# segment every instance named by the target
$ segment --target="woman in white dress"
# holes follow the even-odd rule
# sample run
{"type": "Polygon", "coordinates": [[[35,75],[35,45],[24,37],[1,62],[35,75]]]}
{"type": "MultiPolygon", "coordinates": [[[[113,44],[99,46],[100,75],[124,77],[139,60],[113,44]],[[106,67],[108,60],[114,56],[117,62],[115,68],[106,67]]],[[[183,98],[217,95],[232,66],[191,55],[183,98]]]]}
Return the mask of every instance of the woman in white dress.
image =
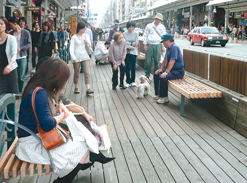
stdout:
{"type": "MultiPolygon", "coordinates": [[[[40,126],[43,131],[48,132],[58,125],[64,119],[68,117],[69,113],[65,106],[62,103],[58,104],[56,108],[52,104],[52,99],[56,100],[59,93],[65,85],[70,75],[70,69],[66,63],[58,58],[51,58],[43,62],[38,69],[39,62],[38,64],[36,73],[32,77],[23,91],[19,114],[19,123],[25,126],[38,135],[37,122],[32,106],[32,95],[35,88],[41,87],[37,92],[35,98],[35,109],[40,126]],[[51,111],[55,113],[60,113],[54,117],[51,116],[51,111]],[[49,108],[49,104],[48,100],[50,101],[51,110],[49,108]]],[[[108,158],[102,155],[101,153],[97,154],[90,152],[85,141],[77,142],[68,137],[68,142],[56,148],[49,151],[52,157],[54,165],[53,169],[54,173],[58,175],[58,179],[53,182],[56,183],[70,183],[80,170],[84,170],[92,166],[94,162],[107,163],[116,158],[108,158]],[[86,160],[89,154],[91,163],[85,163],[86,160]]],[[[16,150],[16,155],[20,160],[37,164],[50,164],[50,161],[45,149],[35,138],[25,131],[19,128],[17,132],[18,136],[18,144],[16,150]]]]}
{"type": "Polygon", "coordinates": [[[86,28],[86,24],[82,22],[79,22],[77,26],[77,34],[73,35],[71,39],[70,48],[70,53],[72,62],[73,60],[74,74],[74,82],[75,88],[74,93],[79,95],[80,91],[78,87],[78,82],[80,70],[81,63],[85,71],[84,72],[85,82],[87,89],[86,94],[88,95],[93,93],[92,89],[91,91],[90,88],[90,64],[89,62],[90,58],[86,50],[86,45],[87,43],[89,47],[90,45],[91,47],[89,35],[85,34],[86,28]]]}

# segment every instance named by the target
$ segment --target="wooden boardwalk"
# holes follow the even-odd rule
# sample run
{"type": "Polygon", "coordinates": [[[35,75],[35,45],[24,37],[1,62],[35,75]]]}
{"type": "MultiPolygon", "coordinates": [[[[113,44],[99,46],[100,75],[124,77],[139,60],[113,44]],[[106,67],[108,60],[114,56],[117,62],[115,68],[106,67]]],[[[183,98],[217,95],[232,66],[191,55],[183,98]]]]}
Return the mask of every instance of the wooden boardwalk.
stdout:
{"type": "MultiPolygon", "coordinates": [[[[226,183],[231,182],[242,183],[247,182],[247,139],[240,135],[236,132],[190,101],[186,99],[186,104],[185,117],[180,117],[180,95],[175,91],[170,88],[169,95],[170,103],[159,105],[153,102],[154,88],[151,86],[151,93],[142,100],[135,98],[135,88],[129,88],[125,90],[117,89],[117,91],[113,91],[111,81],[112,72],[110,65],[97,66],[91,60],[91,89],[95,91],[94,95],[87,97],[83,74],[80,74],[79,83],[81,94],[74,95],[73,76],[73,72],[63,92],[74,102],[84,107],[87,112],[94,117],[94,120],[98,125],[107,124],[112,144],[111,153],[108,155],[117,157],[113,162],[103,165],[96,163],[94,167],[85,171],[80,171],[78,175],[73,182],[86,183],[152,183],[157,183],[161,182],[168,183],[176,182],[180,183],[191,182],[195,183],[202,182],[219,182],[226,183]]],[[[5,180],[0,178],[0,182],[10,183],[17,182],[27,183],[32,182],[42,183],[51,182],[57,177],[53,175],[45,175],[38,177],[37,175],[33,177],[20,178],[5,180]]],[[[137,67],[136,71],[136,82],[139,83],[139,76],[145,73],[141,67],[137,67]]]]}

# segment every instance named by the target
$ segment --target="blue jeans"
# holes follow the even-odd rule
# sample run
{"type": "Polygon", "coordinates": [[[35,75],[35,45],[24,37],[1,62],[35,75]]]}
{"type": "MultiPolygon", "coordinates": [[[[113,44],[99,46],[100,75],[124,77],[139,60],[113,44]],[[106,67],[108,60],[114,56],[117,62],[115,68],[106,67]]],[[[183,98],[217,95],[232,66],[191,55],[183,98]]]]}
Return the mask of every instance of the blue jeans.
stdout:
{"type": "MultiPolygon", "coordinates": [[[[160,75],[156,75],[155,73],[154,78],[154,83],[155,91],[155,95],[159,95],[159,97],[167,97],[168,95],[168,80],[176,79],[180,79],[183,78],[184,74],[184,69],[179,69],[181,70],[174,70],[170,71],[166,77],[167,78],[161,78],[160,75]]],[[[160,73],[160,74],[164,73],[164,71],[160,73]]]]}
{"type": "Polygon", "coordinates": [[[136,55],[128,54],[127,54],[125,59],[126,71],[126,83],[131,84],[133,82],[135,82],[135,78],[136,62],[136,57],[137,57],[136,55]],[[130,70],[131,72],[131,78],[130,75],[130,70]]]}
{"type": "Polygon", "coordinates": [[[27,63],[27,59],[25,58],[21,58],[23,59],[17,59],[16,61],[18,65],[17,72],[18,70],[18,80],[19,88],[19,92],[22,92],[24,84],[25,78],[25,74],[27,63]]]}

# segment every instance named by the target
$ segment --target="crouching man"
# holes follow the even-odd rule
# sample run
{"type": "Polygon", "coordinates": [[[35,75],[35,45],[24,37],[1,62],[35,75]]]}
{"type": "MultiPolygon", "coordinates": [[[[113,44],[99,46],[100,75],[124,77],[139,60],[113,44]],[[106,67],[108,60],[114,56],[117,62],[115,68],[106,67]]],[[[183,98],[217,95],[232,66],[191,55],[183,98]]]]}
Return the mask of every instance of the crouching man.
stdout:
{"type": "Polygon", "coordinates": [[[165,58],[160,69],[158,69],[155,73],[154,78],[155,96],[152,98],[158,102],[159,104],[169,102],[168,95],[168,80],[176,79],[180,79],[184,77],[184,72],[185,74],[184,68],[183,57],[180,48],[174,43],[174,39],[172,35],[170,34],[167,34],[163,35],[161,43],[167,48],[165,58]]]}
{"type": "Polygon", "coordinates": [[[101,66],[102,65],[109,63],[108,58],[108,54],[109,50],[108,50],[110,46],[110,42],[109,41],[105,41],[105,43],[97,47],[97,48],[94,54],[95,55],[96,63],[95,61],[96,65],[98,62],[101,66]]]}

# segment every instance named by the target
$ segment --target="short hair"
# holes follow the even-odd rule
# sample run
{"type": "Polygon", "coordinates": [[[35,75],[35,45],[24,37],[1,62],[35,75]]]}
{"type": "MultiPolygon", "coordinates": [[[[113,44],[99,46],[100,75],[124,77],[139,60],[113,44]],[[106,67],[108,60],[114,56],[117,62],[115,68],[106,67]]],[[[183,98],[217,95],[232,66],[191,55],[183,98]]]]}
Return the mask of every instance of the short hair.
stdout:
{"type": "Polygon", "coordinates": [[[79,22],[77,25],[77,33],[82,29],[86,27],[86,24],[83,22],[79,22]]]}
{"type": "Polygon", "coordinates": [[[21,20],[25,22],[26,25],[26,22],[27,24],[26,19],[25,17],[20,17],[18,23],[19,24],[21,20]]]}
{"type": "Polygon", "coordinates": [[[135,28],[136,25],[135,24],[133,21],[129,21],[128,23],[127,21],[127,29],[132,26],[135,28]]]}
{"type": "Polygon", "coordinates": [[[47,21],[43,23],[42,26],[43,31],[44,30],[44,26],[48,26],[48,31],[51,31],[51,24],[47,21]]]}
{"type": "Polygon", "coordinates": [[[114,41],[117,41],[119,37],[119,36],[123,35],[123,33],[119,31],[115,33],[114,32],[113,37],[114,41]]]}
{"type": "Polygon", "coordinates": [[[0,19],[3,20],[4,23],[6,27],[5,32],[6,34],[8,30],[8,25],[9,23],[7,19],[5,17],[1,16],[0,19]]]}
{"type": "Polygon", "coordinates": [[[33,29],[36,25],[38,23],[39,27],[40,27],[39,23],[38,22],[32,22],[34,23],[32,23],[32,27],[33,29]]]}
{"type": "Polygon", "coordinates": [[[104,44],[104,45],[108,45],[106,44],[110,45],[110,41],[106,40],[104,44]]]}
{"type": "Polygon", "coordinates": [[[119,20],[114,20],[114,22],[119,23],[119,20]]]}
{"type": "Polygon", "coordinates": [[[10,23],[14,23],[18,24],[18,19],[16,17],[13,17],[9,18],[8,22],[10,23]]]}

